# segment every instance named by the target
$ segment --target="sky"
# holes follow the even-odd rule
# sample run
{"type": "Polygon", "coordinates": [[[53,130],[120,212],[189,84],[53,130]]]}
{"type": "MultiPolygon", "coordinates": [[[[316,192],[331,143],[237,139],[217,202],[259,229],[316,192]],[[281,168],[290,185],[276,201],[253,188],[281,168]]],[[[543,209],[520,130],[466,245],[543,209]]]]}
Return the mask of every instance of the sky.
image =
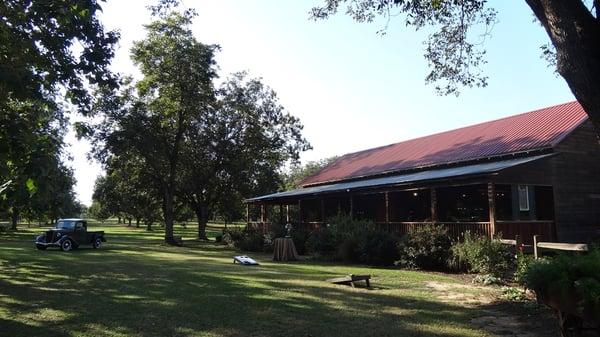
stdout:
{"type": "MultiPolygon", "coordinates": [[[[498,11],[498,21],[486,43],[487,63],[483,68],[490,81],[486,88],[463,89],[459,96],[437,96],[433,86],[424,84],[428,68],[423,56],[423,44],[428,32],[418,32],[404,26],[400,19],[391,19],[385,36],[376,33],[385,26],[385,21],[363,24],[354,22],[350,17],[340,14],[325,21],[310,21],[308,13],[311,8],[320,4],[319,0],[288,1],[274,0],[210,0],[201,1],[183,0],[185,6],[195,8],[199,15],[194,21],[193,32],[198,40],[207,44],[218,44],[222,48],[216,57],[222,78],[235,71],[246,71],[253,77],[257,77],[277,92],[281,104],[292,114],[299,118],[304,126],[304,135],[314,148],[300,156],[303,162],[339,155],[393,143],[574,100],[573,95],[566,84],[541,57],[541,46],[548,42],[547,34],[535,20],[525,1],[491,1],[498,11]]],[[[128,56],[133,42],[145,37],[144,25],[152,20],[146,6],[155,2],[136,0],[109,0],[103,7],[101,19],[106,28],[120,30],[121,38],[111,69],[122,74],[140,76],[128,56]]],[[[101,166],[86,157],[90,145],[84,141],[77,141],[71,131],[67,139],[77,182],[75,189],[81,202],[90,205],[95,178],[103,173],[101,166]]]]}

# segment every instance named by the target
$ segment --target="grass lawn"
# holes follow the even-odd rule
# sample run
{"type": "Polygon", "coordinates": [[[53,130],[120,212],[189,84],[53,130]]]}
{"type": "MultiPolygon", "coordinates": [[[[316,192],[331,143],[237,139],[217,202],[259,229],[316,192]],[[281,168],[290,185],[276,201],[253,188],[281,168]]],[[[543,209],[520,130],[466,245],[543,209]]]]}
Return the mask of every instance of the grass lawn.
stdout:
{"type": "Polygon", "coordinates": [[[161,244],[162,231],[148,232],[132,227],[91,225],[91,230],[106,230],[108,241],[99,251],[86,247],[67,253],[54,249],[39,252],[32,244],[34,234],[44,229],[23,227],[16,233],[0,233],[0,336],[50,336],[54,337],[69,336],[480,336],[491,335],[472,321],[485,311],[486,304],[465,305],[464,298],[487,291],[476,287],[459,287],[446,299],[429,284],[460,285],[458,278],[440,274],[314,262],[273,263],[267,254],[251,254],[262,263],[257,268],[231,264],[235,250],[210,243],[193,242],[194,226],[176,233],[188,239],[185,247],[169,247],[161,244]],[[325,279],[350,273],[372,275],[372,289],[329,285],[325,279]]]}

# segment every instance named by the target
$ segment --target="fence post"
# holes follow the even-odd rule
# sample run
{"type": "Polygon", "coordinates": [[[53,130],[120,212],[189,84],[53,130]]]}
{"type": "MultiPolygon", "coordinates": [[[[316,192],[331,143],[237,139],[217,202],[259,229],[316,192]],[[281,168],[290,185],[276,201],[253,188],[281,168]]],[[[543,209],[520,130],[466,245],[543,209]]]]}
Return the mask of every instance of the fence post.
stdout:
{"type": "Polygon", "coordinates": [[[533,236],[533,240],[534,258],[537,259],[538,259],[538,243],[539,235],[535,235],[533,236]]]}
{"type": "Polygon", "coordinates": [[[520,252],[522,254],[524,253],[522,245],[522,240],[520,235],[516,235],[515,238],[515,240],[516,256],[518,256],[520,252]]]}

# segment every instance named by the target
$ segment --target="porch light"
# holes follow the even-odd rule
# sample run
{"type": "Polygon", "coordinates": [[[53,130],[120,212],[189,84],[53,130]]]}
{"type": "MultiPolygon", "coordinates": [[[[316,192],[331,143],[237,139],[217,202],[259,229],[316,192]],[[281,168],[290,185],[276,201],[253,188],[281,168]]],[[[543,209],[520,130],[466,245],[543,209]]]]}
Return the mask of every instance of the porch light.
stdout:
{"type": "Polygon", "coordinates": [[[418,196],[418,192],[413,192],[413,196],[416,197],[418,196]]]}

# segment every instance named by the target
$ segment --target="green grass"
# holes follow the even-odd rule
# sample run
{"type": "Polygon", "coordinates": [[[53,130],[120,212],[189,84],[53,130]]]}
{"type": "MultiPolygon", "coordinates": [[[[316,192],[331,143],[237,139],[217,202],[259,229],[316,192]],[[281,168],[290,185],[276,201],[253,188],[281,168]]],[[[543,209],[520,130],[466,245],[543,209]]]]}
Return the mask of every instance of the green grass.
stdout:
{"type": "Polygon", "coordinates": [[[54,249],[39,252],[32,245],[33,235],[43,229],[25,227],[16,233],[0,233],[0,336],[225,336],[483,336],[485,332],[469,324],[469,319],[479,314],[477,309],[440,301],[424,283],[430,281],[453,283],[458,282],[455,278],[440,274],[314,262],[272,263],[266,254],[251,254],[262,263],[257,267],[246,267],[231,263],[235,250],[218,245],[193,241],[195,227],[191,225],[185,230],[178,226],[176,234],[188,240],[184,248],[161,245],[162,231],[147,232],[140,229],[113,226],[91,226],[92,230],[104,229],[107,233],[108,242],[99,251],[86,247],[67,253],[54,249]],[[323,281],[329,278],[350,273],[373,275],[372,289],[337,286],[323,281]]]}

